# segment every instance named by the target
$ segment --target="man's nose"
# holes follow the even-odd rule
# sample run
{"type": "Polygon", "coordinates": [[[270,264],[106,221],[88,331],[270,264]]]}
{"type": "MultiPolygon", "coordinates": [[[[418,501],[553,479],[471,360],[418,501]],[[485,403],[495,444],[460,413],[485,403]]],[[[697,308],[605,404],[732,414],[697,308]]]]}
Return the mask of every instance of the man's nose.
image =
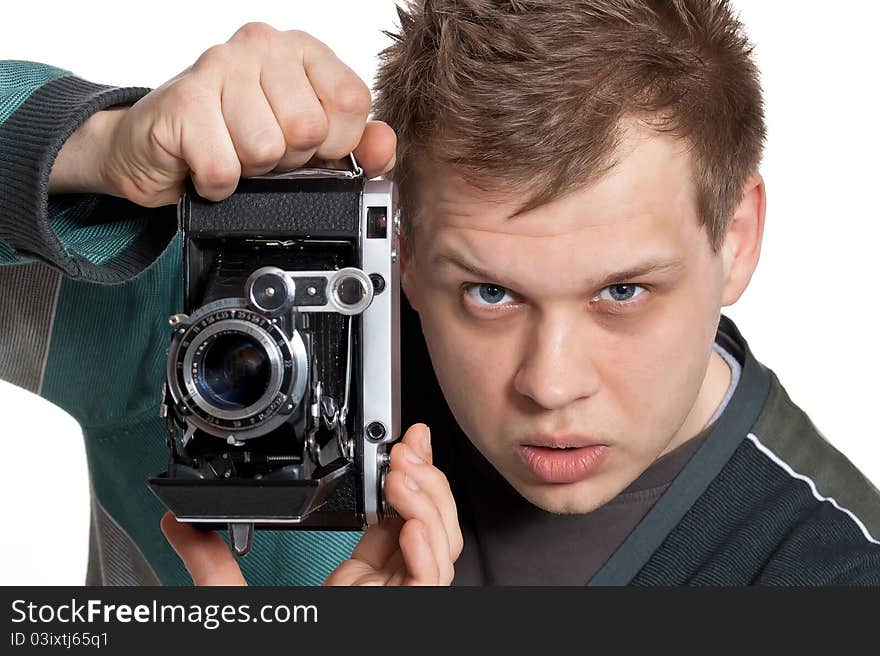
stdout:
{"type": "Polygon", "coordinates": [[[590,397],[598,391],[600,383],[599,374],[589,355],[588,338],[583,329],[585,318],[561,314],[545,315],[534,324],[531,333],[524,346],[523,358],[514,380],[515,389],[547,410],[560,409],[580,399],[590,397]]]}

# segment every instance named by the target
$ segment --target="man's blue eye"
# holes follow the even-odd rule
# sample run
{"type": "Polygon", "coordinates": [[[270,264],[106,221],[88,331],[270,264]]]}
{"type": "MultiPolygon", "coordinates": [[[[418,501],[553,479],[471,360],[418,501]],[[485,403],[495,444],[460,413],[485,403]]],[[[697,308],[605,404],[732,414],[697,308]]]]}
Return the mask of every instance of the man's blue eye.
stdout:
{"type": "Polygon", "coordinates": [[[617,284],[605,288],[600,292],[599,297],[604,300],[609,300],[615,302],[626,302],[631,300],[639,295],[644,291],[644,287],[633,284],[617,284]]]}
{"type": "Polygon", "coordinates": [[[501,286],[493,284],[474,284],[467,287],[467,293],[473,301],[480,305],[500,305],[512,301],[513,297],[509,293],[507,289],[501,286]]]}

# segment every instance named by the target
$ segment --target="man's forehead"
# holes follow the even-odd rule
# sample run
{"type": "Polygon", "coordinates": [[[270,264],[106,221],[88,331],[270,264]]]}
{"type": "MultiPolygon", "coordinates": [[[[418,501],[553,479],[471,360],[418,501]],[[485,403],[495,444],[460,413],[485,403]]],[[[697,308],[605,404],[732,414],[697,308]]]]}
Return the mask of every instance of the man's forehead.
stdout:
{"type": "Polygon", "coordinates": [[[486,191],[466,175],[451,165],[430,161],[423,162],[420,191],[420,231],[436,232],[445,228],[457,228],[534,237],[553,237],[592,227],[597,228],[647,222],[667,221],[674,230],[682,219],[697,222],[695,194],[690,157],[682,140],[645,129],[628,128],[613,158],[613,166],[600,178],[544,205],[519,215],[515,214],[529,198],[528,182],[501,190],[486,191]]]}
{"type": "Polygon", "coordinates": [[[601,277],[602,272],[646,267],[650,264],[668,263],[684,258],[688,250],[686,236],[670,230],[665,223],[652,216],[644,215],[613,223],[584,226],[563,232],[544,231],[540,234],[528,234],[524,231],[486,230],[466,225],[445,225],[434,231],[426,254],[431,267],[444,264],[483,274],[477,277],[499,281],[499,275],[506,274],[505,282],[511,282],[513,277],[569,277],[576,271],[587,277],[601,277]]]}

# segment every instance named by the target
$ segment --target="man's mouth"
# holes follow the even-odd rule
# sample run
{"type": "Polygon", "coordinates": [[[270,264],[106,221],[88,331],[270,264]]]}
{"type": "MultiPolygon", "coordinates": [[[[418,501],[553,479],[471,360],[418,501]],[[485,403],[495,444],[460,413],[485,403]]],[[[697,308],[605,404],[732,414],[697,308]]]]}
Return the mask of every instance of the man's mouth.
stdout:
{"type": "Polygon", "coordinates": [[[600,440],[587,436],[573,434],[556,436],[540,434],[529,438],[523,444],[529,446],[557,449],[574,449],[586,447],[604,445],[600,440]]]}
{"type": "Polygon", "coordinates": [[[608,446],[586,436],[575,435],[555,436],[540,435],[529,439],[528,443],[522,444],[517,448],[518,454],[535,477],[546,483],[570,483],[584,480],[593,474],[602,464],[608,446]]]}

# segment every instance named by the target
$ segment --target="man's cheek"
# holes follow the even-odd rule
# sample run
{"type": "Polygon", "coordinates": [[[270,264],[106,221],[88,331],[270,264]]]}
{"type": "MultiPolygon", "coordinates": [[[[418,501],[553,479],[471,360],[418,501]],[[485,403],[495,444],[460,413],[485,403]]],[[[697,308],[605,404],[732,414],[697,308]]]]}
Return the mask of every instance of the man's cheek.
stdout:
{"type": "Polygon", "coordinates": [[[499,361],[506,356],[502,353],[495,353],[491,348],[474,348],[474,343],[449,349],[448,356],[442,364],[444,374],[455,387],[459,395],[472,399],[473,404],[487,404],[495,389],[502,385],[507,374],[499,361]]]}
{"type": "Polygon", "coordinates": [[[603,367],[603,387],[618,407],[624,421],[629,424],[642,426],[653,425],[657,430],[664,427],[657,423],[671,410],[670,405],[677,403],[676,398],[681,392],[681,385],[688,382],[689,372],[682,357],[687,357],[673,341],[659,342],[653,339],[631,340],[626,347],[627,356],[615,358],[603,367]]]}
{"type": "Polygon", "coordinates": [[[450,332],[444,335],[435,363],[435,370],[445,395],[456,417],[469,424],[479,421],[485,423],[491,422],[498,412],[497,407],[504,402],[505,381],[509,380],[509,352],[490,341],[468,339],[467,335],[450,332]]]}

